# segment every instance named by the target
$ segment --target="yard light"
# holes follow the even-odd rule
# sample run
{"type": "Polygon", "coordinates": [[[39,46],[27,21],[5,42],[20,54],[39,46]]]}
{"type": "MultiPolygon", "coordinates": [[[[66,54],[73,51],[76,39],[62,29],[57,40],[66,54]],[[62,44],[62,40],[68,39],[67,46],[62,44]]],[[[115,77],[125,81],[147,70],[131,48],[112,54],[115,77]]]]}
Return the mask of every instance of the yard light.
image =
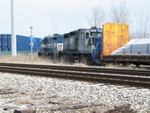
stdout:
{"type": "Polygon", "coordinates": [[[17,56],[17,52],[16,49],[17,51],[16,44],[16,36],[14,32],[14,13],[13,0],[11,0],[11,52],[12,56],[17,56]]]}

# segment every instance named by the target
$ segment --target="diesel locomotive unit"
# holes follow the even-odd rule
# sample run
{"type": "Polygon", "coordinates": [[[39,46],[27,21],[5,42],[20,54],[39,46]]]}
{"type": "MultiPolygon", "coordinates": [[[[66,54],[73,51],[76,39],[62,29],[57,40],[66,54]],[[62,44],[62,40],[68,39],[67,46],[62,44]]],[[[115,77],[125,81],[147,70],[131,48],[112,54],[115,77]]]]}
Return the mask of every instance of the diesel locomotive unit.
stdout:
{"type": "Polygon", "coordinates": [[[48,56],[53,59],[53,58],[58,57],[60,52],[63,51],[63,46],[64,40],[63,35],[55,34],[52,36],[50,36],[50,35],[43,38],[40,43],[40,47],[38,52],[38,56],[48,56]]]}
{"type": "Polygon", "coordinates": [[[59,60],[63,60],[66,62],[71,62],[78,61],[86,63],[99,62],[99,60],[101,49],[102,31],[102,29],[94,27],[90,29],[80,29],[67,33],[63,35],[56,34],[52,36],[48,36],[44,37],[41,41],[41,45],[38,54],[39,56],[44,55],[49,56],[52,58],[56,58],[59,60]]]}
{"type": "Polygon", "coordinates": [[[99,28],[93,28],[89,29],[81,29],[64,34],[64,46],[63,51],[61,55],[61,56],[66,57],[67,57],[66,59],[73,61],[77,60],[81,62],[88,63],[97,62],[99,60],[100,50],[101,52],[100,44],[102,37],[102,30],[99,28]]]}

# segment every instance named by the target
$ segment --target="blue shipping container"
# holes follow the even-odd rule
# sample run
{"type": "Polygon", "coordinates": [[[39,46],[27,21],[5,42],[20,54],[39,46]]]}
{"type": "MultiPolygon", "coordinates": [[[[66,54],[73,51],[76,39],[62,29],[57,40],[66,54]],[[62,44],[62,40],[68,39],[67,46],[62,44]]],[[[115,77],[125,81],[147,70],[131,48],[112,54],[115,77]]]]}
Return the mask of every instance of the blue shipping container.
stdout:
{"type": "MultiPolygon", "coordinates": [[[[22,53],[29,53],[30,51],[30,44],[31,42],[34,43],[33,50],[33,52],[37,52],[39,48],[40,44],[40,42],[41,38],[39,38],[33,37],[31,41],[31,38],[27,36],[17,35],[16,36],[17,52],[22,53]]],[[[11,51],[11,35],[9,34],[0,34],[0,51],[2,52],[11,51]]]]}

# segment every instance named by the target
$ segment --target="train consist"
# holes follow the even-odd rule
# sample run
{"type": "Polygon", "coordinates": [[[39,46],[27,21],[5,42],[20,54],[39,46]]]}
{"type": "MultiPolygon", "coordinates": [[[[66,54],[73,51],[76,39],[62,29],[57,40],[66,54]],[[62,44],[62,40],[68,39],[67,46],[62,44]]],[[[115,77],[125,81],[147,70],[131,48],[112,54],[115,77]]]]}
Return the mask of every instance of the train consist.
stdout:
{"type": "Polygon", "coordinates": [[[102,29],[98,28],[93,28],[89,29],[79,29],[75,31],[70,32],[63,35],[56,34],[52,36],[48,36],[43,38],[43,40],[41,40],[41,45],[38,54],[39,56],[43,55],[50,56],[53,60],[53,58],[62,59],[66,62],[72,62],[77,61],[86,63],[90,63],[94,62],[98,63],[99,61],[100,54],[101,50],[101,43],[100,43],[102,39],[102,29]]]}
{"type": "Polygon", "coordinates": [[[115,51],[122,47],[129,42],[129,34],[128,25],[120,23],[108,23],[104,24],[102,29],[94,27],[89,29],[79,29],[62,35],[58,34],[54,34],[53,36],[47,36],[42,39],[41,42],[38,54],[40,56],[48,56],[52,59],[62,60],[63,61],[68,62],[72,62],[70,63],[77,61],[88,64],[94,63],[99,64],[103,64],[107,62],[118,62],[123,64],[132,63],[138,65],[141,63],[147,62],[148,61],[144,59],[142,60],[138,60],[139,58],[139,54],[134,56],[134,58],[132,54],[114,54],[115,51]]]}

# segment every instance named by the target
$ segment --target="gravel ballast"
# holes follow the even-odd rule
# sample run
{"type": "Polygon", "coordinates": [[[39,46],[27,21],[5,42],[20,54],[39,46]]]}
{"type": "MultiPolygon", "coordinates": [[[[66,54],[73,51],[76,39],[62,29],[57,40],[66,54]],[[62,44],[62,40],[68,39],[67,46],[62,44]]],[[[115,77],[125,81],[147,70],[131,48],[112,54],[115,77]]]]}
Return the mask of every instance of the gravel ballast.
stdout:
{"type": "MultiPolygon", "coordinates": [[[[132,87],[126,88],[128,87],[99,84],[88,83],[69,80],[57,79],[41,77],[12,74],[4,73],[0,73],[0,107],[0,113],[10,113],[14,111],[16,109],[37,108],[48,107],[56,106],[60,104],[86,103],[100,103],[103,105],[102,106],[98,108],[100,109],[101,113],[116,106],[128,104],[131,104],[131,108],[138,112],[139,113],[149,113],[150,111],[150,90],[148,89],[143,89],[132,87]]],[[[55,112],[59,112],[61,111],[57,111],[55,112]]],[[[61,112],[65,112],[67,111],[63,111],[61,112]]]]}
{"type": "MultiPolygon", "coordinates": [[[[25,110],[27,111],[31,109],[30,113],[33,113],[32,110],[36,110],[36,113],[51,113],[48,108],[56,109],[60,106],[64,106],[59,110],[52,111],[52,113],[103,113],[110,110],[115,108],[115,106],[127,106],[131,103],[131,107],[129,107],[138,113],[150,113],[150,89],[143,89],[132,87],[127,88],[127,87],[102,84],[98,84],[82,82],[69,80],[49,78],[42,77],[30,76],[14,74],[2,73],[0,71],[0,113],[14,113],[15,110],[25,110]],[[101,106],[96,106],[79,109],[67,109],[64,107],[72,107],[74,104],[78,106],[82,107],[82,105],[86,106],[87,105],[93,105],[93,103],[101,106]]],[[[10,55],[4,55],[0,56],[0,62],[5,63],[20,63],[50,65],[67,65],[65,64],[52,62],[49,58],[39,58],[36,53],[32,55],[32,59],[31,60],[30,55],[26,54],[19,54],[15,57],[11,57],[10,55]]],[[[77,63],[72,66],[78,67],[82,66],[87,67],[86,65],[77,63]]],[[[115,67],[111,65],[107,68],[120,68],[120,66],[115,67]]],[[[133,68],[131,67],[127,67],[128,69],[133,68]]],[[[123,113],[129,113],[128,111],[123,113]]],[[[116,113],[121,113],[120,111],[116,113]]],[[[23,112],[26,113],[28,112],[23,112]]],[[[115,112],[110,112],[113,113],[115,112]]]]}

